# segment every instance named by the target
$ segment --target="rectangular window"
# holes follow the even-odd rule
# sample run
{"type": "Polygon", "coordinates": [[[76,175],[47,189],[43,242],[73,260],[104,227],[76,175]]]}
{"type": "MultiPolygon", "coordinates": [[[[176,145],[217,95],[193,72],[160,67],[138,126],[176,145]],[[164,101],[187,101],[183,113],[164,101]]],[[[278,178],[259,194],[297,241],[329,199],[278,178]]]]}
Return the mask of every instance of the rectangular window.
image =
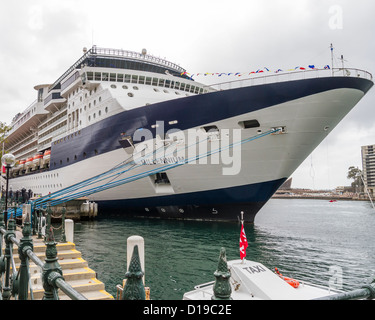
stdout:
{"type": "Polygon", "coordinates": [[[190,88],[190,84],[186,84],[185,91],[189,92],[190,88]]]}
{"type": "Polygon", "coordinates": [[[192,85],[190,91],[192,94],[194,92],[195,88],[196,87],[192,85]]]}
{"type": "Polygon", "coordinates": [[[125,81],[126,83],[130,83],[131,77],[131,75],[127,74],[125,74],[125,81]]]}
{"type": "Polygon", "coordinates": [[[95,81],[101,81],[101,73],[99,72],[95,72],[95,81]]]}
{"type": "Polygon", "coordinates": [[[87,79],[89,80],[93,80],[93,72],[87,72],[87,79]]]}
{"type": "Polygon", "coordinates": [[[153,79],[150,77],[146,77],[146,85],[151,85],[151,81],[153,79]]]}
{"type": "Polygon", "coordinates": [[[124,80],[124,75],[122,74],[117,74],[117,82],[123,82],[124,80]]]}
{"type": "Polygon", "coordinates": [[[180,82],[176,81],[175,84],[174,88],[177,89],[181,88],[180,87],[180,82]]]}
{"type": "Polygon", "coordinates": [[[137,83],[138,79],[138,76],[136,75],[132,75],[132,81],[130,82],[135,83],[137,83]]]}
{"type": "Polygon", "coordinates": [[[165,80],[165,86],[166,88],[170,88],[170,80],[165,80]]]}
{"type": "Polygon", "coordinates": [[[111,73],[110,76],[110,80],[111,82],[115,82],[116,80],[116,73],[111,73]]]}
{"type": "Polygon", "coordinates": [[[181,83],[180,90],[183,90],[184,92],[185,88],[185,83],[181,83]]]}
{"type": "Polygon", "coordinates": [[[145,76],[139,76],[139,80],[138,83],[140,84],[144,84],[145,82],[145,76]]]}
{"type": "Polygon", "coordinates": [[[108,73],[102,73],[102,80],[104,81],[108,81],[109,80],[109,76],[108,73]]]}
{"type": "Polygon", "coordinates": [[[260,127],[260,125],[258,121],[259,120],[254,119],[252,120],[240,121],[239,124],[243,129],[254,128],[260,127]]]}
{"type": "Polygon", "coordinates": [[[159,84],[157,84],[161,87],[165,86],[164,85],[165,80],[163,79],[159,79],[159,84]]]}
{"type": "Polygon", "coordinates": [[[153,78],[152,80],[152,84],[153,86],[157,86],[158,82],[158,78],[153,78]]]}

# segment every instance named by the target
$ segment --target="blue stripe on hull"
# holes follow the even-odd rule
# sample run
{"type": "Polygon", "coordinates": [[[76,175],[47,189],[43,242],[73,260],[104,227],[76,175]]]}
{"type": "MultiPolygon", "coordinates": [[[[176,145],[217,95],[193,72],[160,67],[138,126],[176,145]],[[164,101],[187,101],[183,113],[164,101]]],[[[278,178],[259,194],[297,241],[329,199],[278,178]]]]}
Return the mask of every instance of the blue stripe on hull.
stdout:
{"type": "Polygon", "coordinates": [[[253,222],[256,214],[286,179],[279,179],[279,180],[221,189],[212,190],[182,194],[144,198],[103,201],[97,201],[99,215],[104,215],[111,214],[121,216],[139,216],[169,218],[192,219],[237,221],[241,211],[244,211],[244,217],[246,222],[253,222]]]}

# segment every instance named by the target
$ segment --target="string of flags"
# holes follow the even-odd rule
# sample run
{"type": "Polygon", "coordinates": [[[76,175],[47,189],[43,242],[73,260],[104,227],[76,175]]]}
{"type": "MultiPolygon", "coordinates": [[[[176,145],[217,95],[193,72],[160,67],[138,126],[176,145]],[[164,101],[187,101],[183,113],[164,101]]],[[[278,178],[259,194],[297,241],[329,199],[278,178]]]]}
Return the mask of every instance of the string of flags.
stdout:
{"type": "MultiPolygon", "coordinates": [[[[185,75],[191,78],[195,76],[215,76],[215,75],[219,77],[224,76],[229,76],[231,75],[240,77],[241,76],[271,72],[267,67],[262,68],[264,69],[257,69],[259,70],[244,73],[240,72],[235,73],[229,72],[231,73],[208,73],[210,72],[203,73],[191,74],[187,72],[180,73],[182,74],[180,75],[185,75]]],[[[287,72],[294,71],[319,70],[314,66],[316,65],[310,65],[307,67],[302,67],[298,66],[293,69],[281,70],[283,69],[278,69],[272,72],[277,73],[287,71],[287,72]]],[[[324,68],[325,70],[330,69],[330,65],[325,65],[324,68]]]]}

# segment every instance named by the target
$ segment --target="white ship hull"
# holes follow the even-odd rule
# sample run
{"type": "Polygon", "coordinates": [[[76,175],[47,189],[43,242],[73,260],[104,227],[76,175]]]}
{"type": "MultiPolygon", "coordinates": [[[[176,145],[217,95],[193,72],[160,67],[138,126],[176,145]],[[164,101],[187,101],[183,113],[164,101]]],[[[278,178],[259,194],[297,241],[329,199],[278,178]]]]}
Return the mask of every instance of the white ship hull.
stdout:
{"type": "MultiPolygon", "coordinates": [[[[134,214],[146,216],[160,216],[190,219],[237,220],[241,210],[245,212],[244,220],[253,221],[255,214],[279,187],[365,94],[361,89],[339,88],[311,95],[211,123],[206,123],[195,128],[214,124],[220,129],[224,128],[232,130],[239,128],[238,123],[245,119],[257,119],[261,125],[256,128],[241,130],[241,139],[245,139],[274,128],[283,127],[285,132],[266,136],[240,145],[240,171],[233,163],[223,164],[219,155],[219,164],[212,164],[212,157],[206,157],[206,163],[202,160],[195,164],[185,164],[167,171],[170,184],[165,188],[159,188],[152,182],[152,175],[88,196],[91,200],[99,203],[99,210],[120,214],[134,214]],[[220,197],[232,188],[234,192],[226,199],[220,197]],[[223,174],[223,168],[227,169],[230,174],[223,174]],[[204,208],[204,214],[198,208],[204,208]],[[193,213],[192,205],[197,213],[193,213]]],[[[13,178],[11,183],[14,189],[25,187],[37,194],[46,195],[68,187],[111,169],[130,156],[122,147],[54,170],[13,178]]],[[[145,164],[125,174],[120,178],[136,175],[162,165],[145,164]]],[[[89,185],[86,190],[100,184],[89,185]]],[[[183,131],[187,137],[187,130],[183,131]]]]}

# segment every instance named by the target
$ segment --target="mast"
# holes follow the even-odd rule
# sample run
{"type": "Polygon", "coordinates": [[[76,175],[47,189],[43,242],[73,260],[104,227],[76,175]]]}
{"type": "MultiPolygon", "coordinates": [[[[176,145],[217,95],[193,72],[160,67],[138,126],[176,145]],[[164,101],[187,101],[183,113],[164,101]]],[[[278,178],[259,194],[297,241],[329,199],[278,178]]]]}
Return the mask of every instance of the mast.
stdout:
{"type": "Polygon", "coordinates": [[[334,61],[333,51],[334,47],[333,49],[333,45],[332,42],[330,46],[331,54],[331,73],[333,77],[333,59],[334,61]]]}

